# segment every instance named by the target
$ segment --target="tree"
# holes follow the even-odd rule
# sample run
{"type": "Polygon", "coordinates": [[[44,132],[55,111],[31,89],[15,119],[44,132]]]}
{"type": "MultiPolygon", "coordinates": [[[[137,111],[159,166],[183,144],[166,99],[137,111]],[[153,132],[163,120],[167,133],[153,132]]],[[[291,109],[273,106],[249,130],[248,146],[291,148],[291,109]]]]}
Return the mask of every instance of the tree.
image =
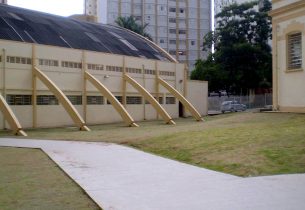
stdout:
{"type": "Polygon", "coordinates": [[[152,40],[151,35],[147,33],[146,34],[145,29],[148,25],[147,23],[143,25],[143,26],[137,23],[135,18],[134,16],[130,16],[128,17],[118,17],[115,22],[118,26],[128,29],[145,37],[149,39],[150,40],[152,40]]]}
{"type": "Polygon", "coordinates": [[[197,62],[198,64],[205,63],[200,67],[196,65],[193,79],[204,79],[212,82],[210,90],[212,90],[217,87],[231,91],[240,93],[242,90],[245,94],[248,89],[253,89],[257,88],[263,83],[265,88],[267,84],[271,84],[272,72],[272,62],[271,49],[267,42],[271,37],[271,22],[267,12],[271,7],[271,3],[267,0],[246,3],[238,5],[236,3],[224,8],[220,13],[216,15],[217,21],[217,26],[215,32],[209,32],[204,38],[203,46],[205,51],[211,48],[214,44],[215,53],[210,55],[206,61],[197,62]],[[214,68],[214,77],[209,73],[214,68]],[[254,8],[260,5],[259,10],[254,8]],[[202,75],[200,78],[194,75],[202,75]],[[217,80],[219,84],[214,84],[217,80]]]}

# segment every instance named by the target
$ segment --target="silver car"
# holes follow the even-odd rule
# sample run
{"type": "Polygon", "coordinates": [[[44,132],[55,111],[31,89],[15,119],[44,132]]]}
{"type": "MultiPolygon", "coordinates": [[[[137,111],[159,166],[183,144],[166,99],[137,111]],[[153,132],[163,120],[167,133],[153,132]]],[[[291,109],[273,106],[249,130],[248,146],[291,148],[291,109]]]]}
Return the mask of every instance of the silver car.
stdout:
{"type": "Polygon", "coordinates": [[[241,111],[245,111],[246,109],[246,105],[238,103],[237,101],[224,101],[221,105],[221,112],[223,113],[227,111],[234,112],[241,111]]]}

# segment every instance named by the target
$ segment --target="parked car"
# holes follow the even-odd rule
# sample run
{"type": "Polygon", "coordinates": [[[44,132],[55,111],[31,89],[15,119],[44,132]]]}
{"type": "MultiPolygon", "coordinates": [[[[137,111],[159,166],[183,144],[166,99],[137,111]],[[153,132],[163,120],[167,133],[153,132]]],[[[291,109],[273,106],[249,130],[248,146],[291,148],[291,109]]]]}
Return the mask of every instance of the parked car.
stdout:
{"type": "Polygon", "coordinates": [[[222,96],[227,96],[227,91],[225,90],[221,90],[219,91],[221,95],[222,96]]]}
{"type": "Polygon", "coordinates": [[[223,113],[227,111],[234,112],[241,111],[245,111],[246,109],[246,105],[242,104],[238,103],[240,102],[234,101],[224,101],[221,105],[221,112],[223,113]]]}
{"type": "Polygon", "coordinates": [[[209,92],[208,96],[212,97],[215,96],[219,96],[220,97],[221,96],[219,92],[213,91],[211,92],[209,92]]]}

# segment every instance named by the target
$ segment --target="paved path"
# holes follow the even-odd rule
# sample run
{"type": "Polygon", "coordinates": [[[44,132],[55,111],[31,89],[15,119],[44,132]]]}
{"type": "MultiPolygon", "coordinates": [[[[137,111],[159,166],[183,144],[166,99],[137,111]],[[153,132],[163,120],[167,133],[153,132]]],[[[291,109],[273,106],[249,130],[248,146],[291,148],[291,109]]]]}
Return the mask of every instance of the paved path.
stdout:
{"type": "Polygon", "coordinates": [[[113,144],[63,141],[27,140],[15,139],[0,139],[0,146],[10,146],[34,148],[40,148],[44,151],[71,177],[105,210],[179,210],[232,209],[236,210],[255,209],[284,209],[305,209],[305,174],[270,176],[250,178],[242,178],[197,167],[185,164],[146,153],[126,147],[113,144]]]}

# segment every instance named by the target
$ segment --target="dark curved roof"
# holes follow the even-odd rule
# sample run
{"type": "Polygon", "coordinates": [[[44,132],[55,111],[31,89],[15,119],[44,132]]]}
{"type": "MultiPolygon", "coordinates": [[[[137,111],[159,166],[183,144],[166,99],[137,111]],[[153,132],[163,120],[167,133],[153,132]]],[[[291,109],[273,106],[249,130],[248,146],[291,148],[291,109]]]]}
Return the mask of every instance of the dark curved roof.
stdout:
{"type": "Polygon", "coordinates": [[[64,47],[76,49],[81,49],[101,52],[146,58],[160,60],[169,60],[166,54],[139,36],[120,28],[111,25],[97,24],[49,14],[25,9],[2,4],[0,4],[0,39],[19,41],[64,47]]]}

